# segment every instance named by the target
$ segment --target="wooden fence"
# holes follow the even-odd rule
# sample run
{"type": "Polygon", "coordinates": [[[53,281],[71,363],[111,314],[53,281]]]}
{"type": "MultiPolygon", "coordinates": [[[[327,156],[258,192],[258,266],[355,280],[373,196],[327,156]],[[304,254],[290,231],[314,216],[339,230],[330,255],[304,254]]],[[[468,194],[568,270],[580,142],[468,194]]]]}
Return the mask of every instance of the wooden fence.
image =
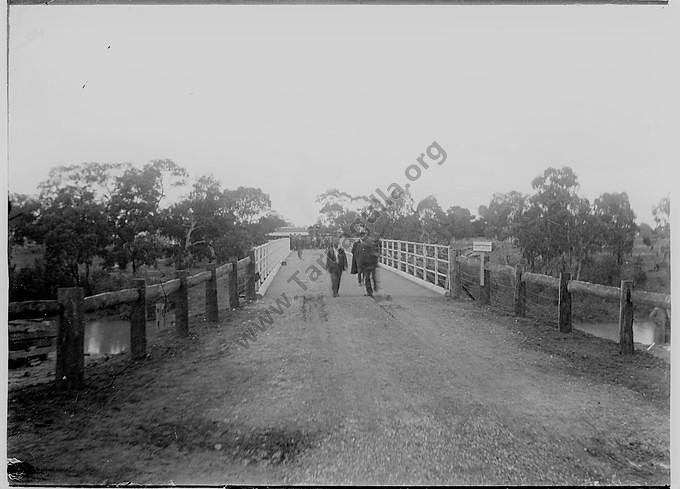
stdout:
{"type": "MultiPolygon", "coordinates": [[[[451,297],[458,298],[464,294],[483,304],[491,304],[505,308],[517,316],[524,317],[534,302],[527,300],[527,289],[534,286],[537,290],[532,297],[541,297],[554,306],[552,317],[557,319],[557,328],[563,332],[570,332],[572,328],[572,295],[576,294],[618,302],[619,333],[621,353],[633,354],[633,305],[644,305],[671,311],[671,295],[634,290],[632,281],[623,280],[620,287],[614,287],[573,280],[569,273],[562,273],[559,278],[524,271],[522,267],[490,264],[486,254],[483,268],[480,257],[470,259],[461,255],[460,251],[451,246],[392,240],[382,240],[381,264],[399,271],[418,281],[422,281],[441,290],[451,297]],[[546,295],[545,291],[549,291],[557,296],[546,295]]],[[[670,325],[667,321],[664,341],[670,341],[670,325]]]]}
{"type": "MultiPolygon", "coordinates": [[[[135,287],[85,297],[82,287],[59,288],[57,300],[42,300],[8,303],[8,319],[57,318],[57,334],[55,379],[58,390],[79,388],[84,380],[84,314],[123,304],[130,304],[130,352],[132,360],[144,357],[147,349],[146,338],[147,305],[164,298],[172,297],[175,303],[175,333],[185,338],[189,333],[189,289],[204,284],[205,290],[205,314],[208,321],[219,321],[218,280],[226,278],[228,304],[230,309],[238,308],[240,295],[249,300],[256,300],[258,287],[278,270],[273,261],[277,257],[282,256],[283,240],[288,248],[288,239],[284,238],[255,248],[248,256],[240,260],[233,256],[228,263],[222,265],[210,264],[205,271],[189,276],[186,270],[176,270],[176,278],[159,284],[147,285],[144,278],[135,279],[135,287]]],[[[289,254],[287,249],[284,258],[289,254]]]]}

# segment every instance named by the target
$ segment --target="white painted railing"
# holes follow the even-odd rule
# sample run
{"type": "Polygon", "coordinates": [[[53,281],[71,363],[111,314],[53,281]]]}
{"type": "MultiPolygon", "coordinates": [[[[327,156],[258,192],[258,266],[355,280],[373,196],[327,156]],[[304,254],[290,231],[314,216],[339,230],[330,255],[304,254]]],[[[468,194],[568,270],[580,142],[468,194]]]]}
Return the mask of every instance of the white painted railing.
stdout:
{"type": "Polygon", "coordinates": [[[272,279],[281,266],[281,262],[285,260],[290,253],[290,238],[283,238],[271,241],[254,248],[256,277],[259,277],[256,286],[258,293],[263,294],[266,290],[272,279]]]}
{"type": "Polygon", "coordinates": [[[382,247],[380,261],[383,265],[429,283],[444,290],[448,290],[449,266],[449,246],[387,239],[381,239],[382,247]]]}

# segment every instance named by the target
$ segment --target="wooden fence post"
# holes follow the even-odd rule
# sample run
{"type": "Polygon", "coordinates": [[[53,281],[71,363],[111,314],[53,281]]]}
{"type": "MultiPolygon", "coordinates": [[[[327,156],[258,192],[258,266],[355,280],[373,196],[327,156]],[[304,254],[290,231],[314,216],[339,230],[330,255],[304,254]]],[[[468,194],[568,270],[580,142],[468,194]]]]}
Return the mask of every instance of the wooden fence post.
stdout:
{"type": "Polygon", "coordinates": [[[487,268],[489,261],[489,257],[485,252],[481,258],[482,262],[479,266],[482,268],[483,278],[483,284],[480,284],[480,304],[489,304],[490,300],[490,272],[487,268]]]}
{"type": "Polygon", "coordinates": [[[633,305],[631,299],[632,285],[632,281],[628,280],[621,281],[620,298],[620,353],[626,355],[631,355],[634,353],[633,332],[633,305]]]}
{"type": "Polygon", "coordinates": [[[214,263],[210,263],[207,268],[211,275],[210,279],[205,284],[205,305],[206,317],[208,321],[215,322],[219,321],[217,284],[217,278],[216,271],[217,265],[214,263]]]}
{"type": "Polygon", "coordinates": [[[568,289],[568,283],[571,278],[571,274],[567,272],[560,272],[560,282],[558,300],[558,326],[560,332],[568,333],[572,331],[571,310],[571,295],[568,289]]]}
{"type": "Polygon", "coordinates": [[[246,284],[246,296],[248,300],[256,300],[256,267],[255,254],[254,250],[250,250],[248,255],[250,259],[247,267],[246,274],[246,284]]]}
{"type": "Polygon", "coordinates": [[[515,268],[515,274],[514,307],[514,312],[516,316],[521,317],[525,317],[526,313],[526,283],[522,279],[523,267],[518,264],[515,268]]]}
{"type": "Polygon", "coordinates": [[[130,317],[130,340],[131,348],[130,348],[132,359],[138,359],[143,358],[146,354],[146,321],[147,317],[146,294],[146,280],[142,278],[137,278],[134,281],[138,294],[138,299],[132,305],[130,317]]]}
{"type": "Polygon", "coordinates": [[[238,277],[238,257],[230,257],[229,260],[232,264],[232,268],[230,272],[228,277],[229,299],[229,305],[230,309],[235,309],[239,307],[238,277]]]}
{"type": "Polygon", "coordinates": [[[83,306],[84,290],[80,287],[73,287],[69,288],[58,288],[58,301],[60,305],[60,310],[57,334],[56,375],[56,384],[57,390],[69,390],[81,387],[84,379],[84,317],[83,306]]]}
{"type": "Polygon", "coordinates": [[[147,321],[154,321],[157,319],[156,316],[156,303],[153,301],[149,302],[147,302],[146,309],[146,317],[147,321]]]}
{"type": "Polygon", "coordinates": [[[188,324],[189,307],[188,300],[188,271],[184,270],[178,270],[177,275],[180,280],[180,287],[176,295],[175,326],[176,334],[183,337],[188,336],[189,329],[188,324]]]}
{"type": "Polygon", "coordinates": [[[455,269],[457,254],[452,245],[449,245],[448,252],[448,281],[449,297],[455,297],[455,280],[456,282],[455,273],[455,269]]]}
{"type": "Polygon", "coordinates": [[[460,253],[457,249],[456,253],[455,266],[454,272],[455,278],[454,287],[455,285],[454,291],[455,297],[459,298],[461,296],[463,283],[462,280],[462,265],[459,260],[460,256],[460,253]]]}

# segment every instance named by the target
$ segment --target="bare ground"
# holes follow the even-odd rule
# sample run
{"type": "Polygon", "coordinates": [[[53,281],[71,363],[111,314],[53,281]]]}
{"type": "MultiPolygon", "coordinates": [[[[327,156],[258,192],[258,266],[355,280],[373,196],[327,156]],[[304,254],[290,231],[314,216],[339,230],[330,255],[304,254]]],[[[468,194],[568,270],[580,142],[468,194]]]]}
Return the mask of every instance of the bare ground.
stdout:
{"type": "Polygon", "coordinates": [[[127,482],[154,484],[295,483],[596,484],[669,484],[669,363],[641,351],[629,359],[619,355],[617,344],[577,332],[562,335],[550,324],[507,316],[469,302],[449,300],[382,270],[380,294],[374,299],[364,297],[353,276],[344,274],[340,297],[332,299],[326,275],[314,281],[305,272],[318,255],[306,250],[303,263],[291,256],[264,299],[227,314],[217,325],[194,317],[189,338],[180,339],[168,334],[158,336],[144,361],[132,362],[125,355],[88,365],[86,387],[76,393],[58,394],[49,383],[14,389],[9,392],[8,455],[29,462],[37,470],[24,484],[117,484],[127,482]],[[235,342],[243,333],[245,320],[259,315],[283,293],[291,302],[244,347],[235,342]],[[305,289],[287,280],[296,269],[305,289]]]}

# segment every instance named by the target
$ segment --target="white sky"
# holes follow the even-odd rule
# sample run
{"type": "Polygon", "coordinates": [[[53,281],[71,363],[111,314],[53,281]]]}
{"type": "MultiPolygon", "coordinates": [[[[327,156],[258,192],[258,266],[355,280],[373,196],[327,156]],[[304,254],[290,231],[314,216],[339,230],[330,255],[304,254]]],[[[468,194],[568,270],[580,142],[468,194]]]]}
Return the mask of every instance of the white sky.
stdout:
{"type": "Polygon", "coordinates": [[[299,226],[316,221],[315,196],[332,186],[354,194],[366,194],[395,182],[405,184],[404,170],[434,139],[446,149],[449,159],[441,166],[431,166],[411,187],[416,200],[434,193],[442,206],[461,205],[474,212],[496,192],[530,191],[530,181],[548,167],[572,166],[581,181],[580,195],[593,199],[604,192],[627,191],[639,221],[652,222],[651,206],[677,186],[671,153],[676,157],[678,98],[677,47],[680,43],[677,8],[654,6],[403,6],[14,6],[10,10],[9,190],[33,194],[52,166],[90,161],[130,161],[141,165],[155,158],[171,158],[197,176],[210,172],[227,187],[258,186],[271,195],[273,208],[299,226]]]}

